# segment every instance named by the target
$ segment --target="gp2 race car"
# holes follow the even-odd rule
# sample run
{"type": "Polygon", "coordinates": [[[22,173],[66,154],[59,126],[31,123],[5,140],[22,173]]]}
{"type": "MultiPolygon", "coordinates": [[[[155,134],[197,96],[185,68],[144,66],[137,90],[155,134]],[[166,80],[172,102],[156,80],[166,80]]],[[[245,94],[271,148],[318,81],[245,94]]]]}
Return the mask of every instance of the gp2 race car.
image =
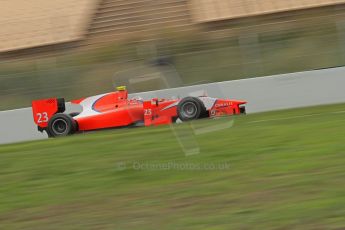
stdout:
{"type": "Polygon", "coordinates": [[[110,128],[123,127],[138,124],[142,124],[145,126],[165,124],[169,124],[175,122],[179,119],[182,121],[188,121],[202,118],[229,115],[245,114],[245,101],[235,100],[221,99],[204,96],[192,97],[188,96],[181,99],[165,99],[153,98],[150,100],[143,100],[139,98],[128,99],[128,92],[125,87],[118,87],[117,91],[109,93],[71,101],[72,104],[79,104],[82,108],[81,113],[65,113],[65,100],[62,98],[52,98],[40,100],[36,100],[32,102],[32,109],[34,121],[40,132],[46,131],[49,137],[54,137],[65,136],[79,132],[110,128]]]}

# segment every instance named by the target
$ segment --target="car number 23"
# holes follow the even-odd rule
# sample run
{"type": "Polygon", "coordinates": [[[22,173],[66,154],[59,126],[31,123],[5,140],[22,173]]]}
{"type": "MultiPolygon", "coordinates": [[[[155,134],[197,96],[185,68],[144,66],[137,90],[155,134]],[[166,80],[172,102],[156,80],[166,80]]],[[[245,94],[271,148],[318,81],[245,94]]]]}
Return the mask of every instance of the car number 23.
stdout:
{"type": "Polygon", "coordinates": [[[42,112],[44,113],[38,113],[36,114],[38,118],[37,121],[37,123],[41,123],[48,122],[48,116],[47,112],[42,112]]]}
{"type": "Polygon", "coordinates": [[[144,115],[152,115],[152,110],[150,109],[144,109],[144,115]]]}

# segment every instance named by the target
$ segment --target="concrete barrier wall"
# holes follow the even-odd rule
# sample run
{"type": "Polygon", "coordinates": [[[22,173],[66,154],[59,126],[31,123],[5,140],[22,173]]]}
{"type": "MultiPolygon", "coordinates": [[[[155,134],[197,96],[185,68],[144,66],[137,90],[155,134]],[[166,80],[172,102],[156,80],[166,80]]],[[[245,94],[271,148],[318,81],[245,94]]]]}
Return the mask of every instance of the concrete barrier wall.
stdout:
{"type": "Polygon", "coordinates": [[[193,15],[194,20],[198,22],[202,22],[213,21],[243,17],[254,16],[258,15],[289,11],[319,7],[332,5],[341,4],[345,3],[345,0],[306,0],[302,1],[296,0],[272,0],[250,1],[251,2],[240,0],[217,0],[209,1],[191,0],[190,5],[193,15]]]}
{"type": "Polygon", "coordinates": [[[98,0],[38,0],[32,1],[14,0],[8,1],[0,1],[0,52],[3,52],[54,44],[74,41],[82,39],[84,37],[94,11],[98,6],[98,0]]]}
{"type": "MultiPolygon", "coordinates": [[[[140,96],[146,99],[153,97],[167,97],[186,96],[193,92],[207,91],[208,95],[214,97],[224,97],[236,99],[242,99],[248,101],[247,112],[251,113],[301,107],[345,102],[345,92],[344,88],[345,82],[345,67],[287,74],[265,77],[239,80],[176,88],[135,94],[129,96],[140,96]]],[[[32,120],[31,107],[22,109],[0,112],[0,125],[1,129],[0,136],[0,143],[8,143],[46,138],[46,134],[39,133],[32,120]]]]}

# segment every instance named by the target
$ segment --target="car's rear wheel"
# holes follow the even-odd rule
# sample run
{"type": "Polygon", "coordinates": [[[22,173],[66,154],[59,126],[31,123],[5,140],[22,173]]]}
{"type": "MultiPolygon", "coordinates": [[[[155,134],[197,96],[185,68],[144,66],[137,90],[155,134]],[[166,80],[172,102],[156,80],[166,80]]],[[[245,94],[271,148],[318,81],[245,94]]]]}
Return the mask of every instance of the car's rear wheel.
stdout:
{"type": "Polygon", "coordinates": [[[76,132],[77,130],[77,123],[70,115],[59,113],[57,114],[56,114],[49,120],[47,129],[47,133],[49,137],[57,137],[70,135],[76,132]]]}
{"type": "Polygon", "coordinates": [[[177,110],[178,116],[180,119],[180,120],[185,121],[194,120],[203,117],[206,113],[206,109],[204,105],[200,99],[199,98],[191,97],[186,97],[181,100],[177,106],[177,110]]]}
{"type": "Polygon", "coordinates": [[[81,113],[77,112],[73,112],[68,114],[72,117],[73,117],[77,116],[81,113]]]}

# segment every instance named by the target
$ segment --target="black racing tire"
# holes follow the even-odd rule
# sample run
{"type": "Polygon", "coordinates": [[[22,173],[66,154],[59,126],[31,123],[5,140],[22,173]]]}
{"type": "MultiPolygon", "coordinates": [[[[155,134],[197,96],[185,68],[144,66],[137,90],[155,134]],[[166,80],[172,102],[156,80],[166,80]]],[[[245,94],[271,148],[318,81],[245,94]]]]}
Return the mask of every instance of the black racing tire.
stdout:
{"type": "Polygon", "coordinates": [[[79,112],[75,112],[68,114],[72,117],[74,117],[80,114],[79,112]]]}
{"type": "Polygon", "coordinates": [[[188,121],[198,119],[204,117],[207,112],[205,107],[203,103],[199,98],[193,97],[185,97],[178,103],[177,108],[177,113],[180,120],[184,121],[188,121]]]}
{"type": "Polygon", "coordinates": [[[77,131],[77,124],[76,122],[70,115],[61,113],[57,113],[49,120],[47,130],[46,130],[49,137],[58,137],[65,136],[73,134],[77,131]]]}

